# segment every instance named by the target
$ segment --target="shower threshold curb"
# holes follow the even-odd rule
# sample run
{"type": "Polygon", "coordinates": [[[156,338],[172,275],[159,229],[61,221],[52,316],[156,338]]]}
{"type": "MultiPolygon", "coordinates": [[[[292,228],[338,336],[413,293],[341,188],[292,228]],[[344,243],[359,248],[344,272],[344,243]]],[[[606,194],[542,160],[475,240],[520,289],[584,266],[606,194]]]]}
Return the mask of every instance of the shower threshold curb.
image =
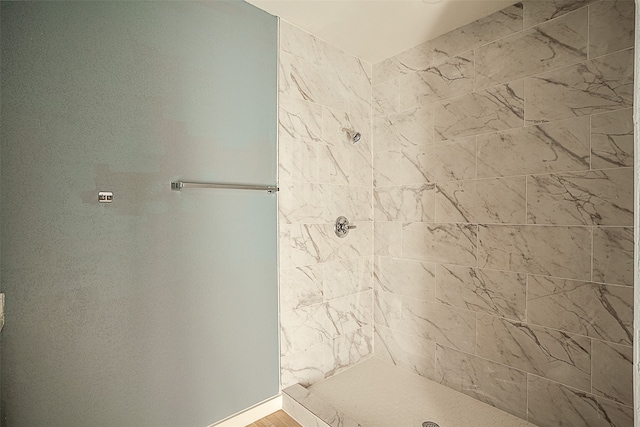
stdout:
{"type": "MultiPolygon", "coordinates": [[[[321,398],[298,383],[283,390],[283,397],[287,396],[300,405],[325,424],[331,427],[365,427],[356,421],[348,417],[326,402],[321,398]]],[[[310,427],[304,425],[303,423],[303,427],[310,427]]],[[[287,403],[286,400],[282,403],[287,403]]]]}

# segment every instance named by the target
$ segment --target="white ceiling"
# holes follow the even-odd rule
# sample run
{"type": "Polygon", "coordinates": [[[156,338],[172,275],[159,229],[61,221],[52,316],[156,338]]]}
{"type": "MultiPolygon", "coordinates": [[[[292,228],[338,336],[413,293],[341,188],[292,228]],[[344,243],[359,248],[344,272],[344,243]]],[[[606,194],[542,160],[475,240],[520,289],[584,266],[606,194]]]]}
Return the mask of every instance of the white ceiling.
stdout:
{"type": "Polygon", "coordinates": [[[516,0],[245,0],[250,3],[299,27],[327,42],[372,64],[376,63],[416,45],[513,4],[516,0]]]}

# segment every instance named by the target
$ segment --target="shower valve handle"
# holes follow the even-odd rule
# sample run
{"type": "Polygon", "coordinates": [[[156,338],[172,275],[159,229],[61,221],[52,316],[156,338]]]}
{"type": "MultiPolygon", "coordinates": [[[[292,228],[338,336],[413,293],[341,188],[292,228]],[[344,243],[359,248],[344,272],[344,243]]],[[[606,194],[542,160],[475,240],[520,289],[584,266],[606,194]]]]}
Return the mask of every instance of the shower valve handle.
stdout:
{"type": "Polygon", "coordinates": [[[357,227],[354,225],[350,225],[348,220],[345,216],[341,216],[336,219],[334,226],[334,231],[337,236],[341,238],[346,237],[350,230],[357,227]]]}

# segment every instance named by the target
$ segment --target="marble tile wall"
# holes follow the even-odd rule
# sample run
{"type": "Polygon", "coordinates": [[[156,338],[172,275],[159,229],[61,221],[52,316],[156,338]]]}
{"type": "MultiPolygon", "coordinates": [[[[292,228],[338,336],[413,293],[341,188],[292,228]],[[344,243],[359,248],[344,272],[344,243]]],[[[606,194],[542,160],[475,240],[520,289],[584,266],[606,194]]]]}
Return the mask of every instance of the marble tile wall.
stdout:
{"type": "Polygon", "coordinates": [[[515,5],[373,65],[373,207],[375,355],[542,426],[632,426],[633,252],[633,74],[634,2],[626,0],[530,0],[515,5]]]}
{"type": "MultiPolygon", "coordinates": [[[[371,113],[372,73],[370,65],[281,20],[280,25],[279,128],[279,186],[281,363],[282,388],[295,384],[309,385],[373,355],[373,243],[372,138],[371,113]],[[358,227],[343,239],[337,238],[333,231],[333,222],[342,214],[358,227]],[[362,134],[360,141],[353,145],[344,129],[354,129],[362,134]]],[[[387,214],[395,216],[398,210],[407,210],[408,215],[423,221],[420,207],[400,204],[395,207],[389,206],[387,214]]],[[[416,199],[411,194],[426,192],[424,204],[433,203],[434,187],[428,192],[419,187],[405,190],[407,203],[416,199]]],[[[395,201],[395,194],[382,197],[395,201]]]]}

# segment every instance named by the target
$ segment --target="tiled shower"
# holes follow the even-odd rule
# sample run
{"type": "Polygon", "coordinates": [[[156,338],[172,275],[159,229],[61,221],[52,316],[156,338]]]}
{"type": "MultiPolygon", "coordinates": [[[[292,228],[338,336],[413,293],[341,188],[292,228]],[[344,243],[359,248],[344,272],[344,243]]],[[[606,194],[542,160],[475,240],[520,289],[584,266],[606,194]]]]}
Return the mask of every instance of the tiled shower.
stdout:
{"type": "Polygon", "coordinates": [[[280,32],[280,278],[282,386],[313,384],[373,355],[542,426],[571,425],[632,426],[633,246],[633,1],[554,0],[521,2],[371,66],[282,21],[280,32]],[[333,220],[342,214],[358,227],[342,240],[333,235],[333,220]],[[351,128],[363,134],[355,145],[346,135],[351,128]]]}

